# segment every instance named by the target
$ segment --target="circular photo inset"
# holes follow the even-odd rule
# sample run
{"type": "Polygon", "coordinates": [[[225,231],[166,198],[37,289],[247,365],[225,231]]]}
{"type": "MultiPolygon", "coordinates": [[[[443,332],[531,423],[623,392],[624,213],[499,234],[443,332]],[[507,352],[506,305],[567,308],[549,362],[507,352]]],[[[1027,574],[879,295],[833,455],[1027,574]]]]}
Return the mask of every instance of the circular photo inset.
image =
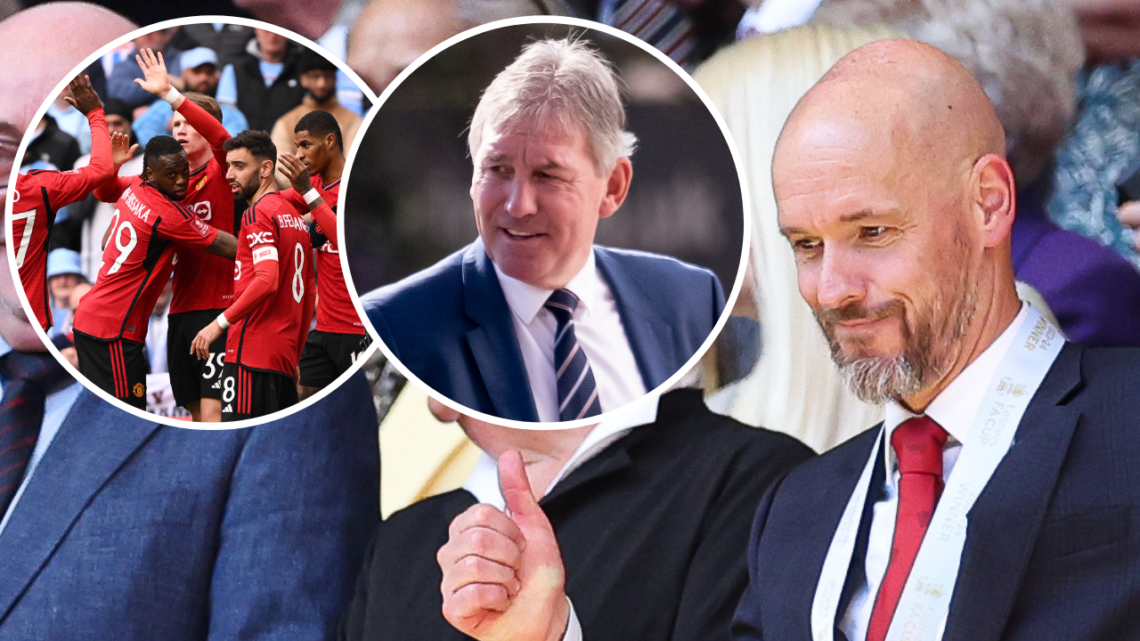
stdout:
{"type": "Polygon", "coordinates": [[[74,71],[32,121],[17,155],[18,171],[8,197],[7,257],[18,276],[28,322],[78,379],[105,398],[174,426],[225,422],[229,428],[250,425],[316,397],[343,381],[371,343],[342,277],[340,257],[311,216],[312,204],[335,208],[347,150],[375,96],[344,66],[311,41],[271,25],[238,18],[222,26],[187,18],[141,29],[107,46],[74,71]]]}
{"type": "Polygon", "coordinates": [[[382,104],[369,116],[354,154],[344,198],[349,214],[342,235],[346,262],[369,324],[401,370],[454,408],[482,419],[520,427],[584,425],[674,383],[693,366],[724,322],[727,301],[736,296],[745,248],[744,196],[737,167],[720,122],[690,78],[659,52],[620,32],[582,21],[520,19],[463,34],[434,50],[385,92],[382,104]]]}

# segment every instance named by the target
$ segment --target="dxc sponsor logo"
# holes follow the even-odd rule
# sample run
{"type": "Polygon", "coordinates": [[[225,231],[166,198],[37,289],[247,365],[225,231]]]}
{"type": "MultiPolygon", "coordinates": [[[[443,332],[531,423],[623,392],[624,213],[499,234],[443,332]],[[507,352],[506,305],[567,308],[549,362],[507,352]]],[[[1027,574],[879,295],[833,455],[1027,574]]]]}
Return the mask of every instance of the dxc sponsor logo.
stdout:
{"type": "Polygon", "coordinates": [[[247,235],[247,239],[250,241],[250,246],[252,246],[264,243],[269,243],[273,242],[272,232],[265,231],[263,232],[255,232],[247,235]]]}

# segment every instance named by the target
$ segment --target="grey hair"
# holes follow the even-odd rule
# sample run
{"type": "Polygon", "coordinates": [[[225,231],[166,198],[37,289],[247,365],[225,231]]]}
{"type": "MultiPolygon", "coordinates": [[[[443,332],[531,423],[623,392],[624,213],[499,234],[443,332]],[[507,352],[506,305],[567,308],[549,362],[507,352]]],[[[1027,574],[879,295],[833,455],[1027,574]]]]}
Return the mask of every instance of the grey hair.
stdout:
{"type": "Polygon", "coordinates": [[[589,136],[597,175],[602,176],[616,165],[618,159],[632,155],[636,147],[637,137],[625,130],[626,120],[617,78],[610,63],[598,52],[579,39],[568,38],[559,40],[542,40],[527,45],[515,61],[498,74],[482,95],[471,122],[468,138],[469,151],[474,160],[485,130],[490,127],[502,130],[527,129],[537,131],[556,126],[569,134],[581,127],[589,136]]]}
{"type": "Polygon", "coordinates": [[[1057,146],[1068,132],[1076,109],[1075,78],[1084,61],[1084,50],[1075,16],[1060,3],[1049,0],[826,0],[811,20],[833,25],[885,23],[897,27],[912,38],[937,47],[962,63],[974,76],[989,97],[1006,132],[1008,160],[1020,185],[1032,182],[1052,158],[1057,146]]]}

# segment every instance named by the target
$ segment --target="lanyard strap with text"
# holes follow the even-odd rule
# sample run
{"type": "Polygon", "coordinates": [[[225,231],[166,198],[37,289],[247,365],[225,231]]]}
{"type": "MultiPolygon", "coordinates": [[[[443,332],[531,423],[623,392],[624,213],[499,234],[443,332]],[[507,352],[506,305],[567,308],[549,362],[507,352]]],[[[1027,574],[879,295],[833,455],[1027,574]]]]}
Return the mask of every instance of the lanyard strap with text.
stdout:
{"type": "MultiPolygon", "coordinates": [[[[941,638],[956,580],[966,537],[967,514],[1010,447],[1018,425],[1033,396],[1064,344],[1061,333],[1031,306],[1025,320],[991,381],[939,501],[905,585],[887,636],[886,641],[914,640],[935,641],[941,638]]],[[[811,627],[813,641],[832,641],[841,592],[849,569],[874,464],[881,463],[881,433],[850,499],[828,550],[812,605],[811,627]]]]}

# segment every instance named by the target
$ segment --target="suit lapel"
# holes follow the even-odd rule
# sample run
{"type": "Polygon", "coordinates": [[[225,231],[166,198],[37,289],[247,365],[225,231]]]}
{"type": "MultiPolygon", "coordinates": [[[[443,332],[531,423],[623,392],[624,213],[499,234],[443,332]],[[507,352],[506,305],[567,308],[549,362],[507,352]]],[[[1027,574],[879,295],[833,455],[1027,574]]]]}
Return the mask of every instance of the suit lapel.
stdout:
{"type": "Polygon", "coordinates": [[[538,422],[539,418],[509,308],[500,286],[491,261],[483,250],[480,241],[469,246],[464,258],[462,268],[465,313],[477,326],[465,334],[483,383],[489,395],[496,414],[501,417],[517,420],[538,422]]]}
{"type": "Polygon", "coordinates": [[[677,367],[673,366],[670,350],[675,343],[673,329],[667,320],[659,318],[655,312],[656,306],[644,291],[619,264],[619,256],[611,253],[603,247],[595,246],[594,250],[598,269],[610,288],[619,311],[624,328],[646,389],[652,390],[665,381],[676,372],[677,367]]]}
{"type": "Polygon", "coordinates": [[[72,525],[97,493],[116,472],[151,436],[159,426],[114,408],[95,395],[83,390],[40,463],[0,537],[0,554],[5,568],[0,573],[0,623],[4,620],[13,606],[62,543],[72,525]]]}
{"type": "Polygon", "coordinates": [[[968,515],[967,537],[944,637],[945,641],[974,641],[1000,638],[1011,611],[1036,541],[1079,417],[1079,411],[1067,406],[1067,400],[1081,383],[1080,349],[1068,343],[1058,357],[1022,418],[1012,446],[968,515]]]}

